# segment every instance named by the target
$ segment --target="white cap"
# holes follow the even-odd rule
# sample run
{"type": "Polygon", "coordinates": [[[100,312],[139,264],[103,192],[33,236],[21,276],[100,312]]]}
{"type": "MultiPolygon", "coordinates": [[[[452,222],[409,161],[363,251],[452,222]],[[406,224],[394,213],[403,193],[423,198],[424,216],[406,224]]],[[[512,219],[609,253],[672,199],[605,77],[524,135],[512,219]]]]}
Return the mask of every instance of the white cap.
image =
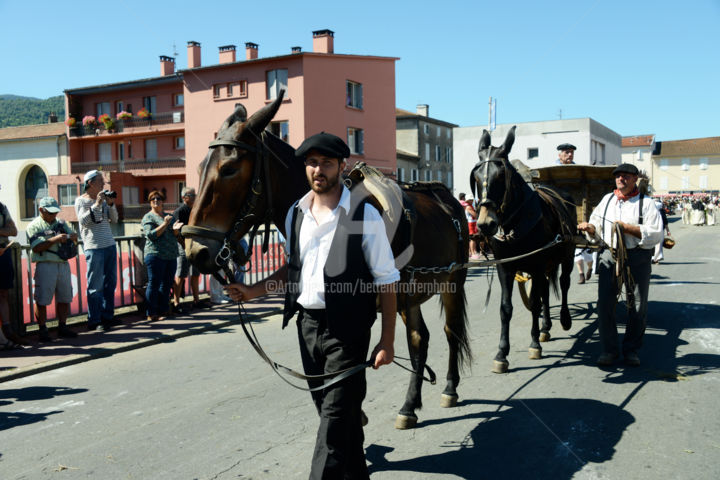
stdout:
{"type": "Polygon", "coordinates": [[[86,183],[91,180],[95,177],[102,174],[101,173],[101,172],[97,170],[89,170],[84,176],[84,182],[86,183]]]}

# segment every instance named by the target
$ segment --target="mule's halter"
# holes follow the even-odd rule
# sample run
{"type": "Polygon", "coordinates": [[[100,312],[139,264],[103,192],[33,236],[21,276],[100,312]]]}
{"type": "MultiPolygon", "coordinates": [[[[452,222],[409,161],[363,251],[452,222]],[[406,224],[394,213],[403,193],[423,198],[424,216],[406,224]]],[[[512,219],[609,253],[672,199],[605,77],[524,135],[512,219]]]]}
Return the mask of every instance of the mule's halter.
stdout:
{"type": "MultiPolygon", "coordinates": [[[[482,196],[478,206],[489,206],[494,208],[498,214],[502,215],[508,204],[510,188],[512,183],[512,179],[511,170],[507,168],[507,160],[504,158],[489,158],[493,147],[488,148],[488,158],[478,163],[473,170],[474,171],[482,168],[481,196],[482,196]],[[501,205],[498,207],[496,203],[487,196],[489,181],[489,167],[491,163],[501,163],[506,172],[505,185],[505,190],[501,205]]],[[[477,196],[476,192],[473,193],[477,196]]]]}
{"type": "Polygon", "coordinates": [[[215,258],[215,264],[223,269],[227,267],[228,260],[232,257],[237,264],[242,267],[252,255],[252,249],[253,241],[261,224],[265,227],[263,237],[262,252],[266,253],[268,249],[270,229],[273,214],[272,205],[272,188],[270,188],[269,157],[270,150],[265,143],[265,131],[258,137],[252,130],[246,129],[254,134],[258,141],[255,146],[239,141],[228,139],[216,139],[209,144],[209,148],[226,147],[245,150],[256,154],[253,176],[250,186],[250,191],[236,218],[234,225],[226,232],[210,228],[197,226],[183,226],[181,231],[184,236],[207,238],[224,242],[215,258]],[[238,249],[239,242],[233,239],[247,224],[252,227],[250,234],[248,251],[242,251],[238,249]],[[259,222],[256,210],[258,202],[263,194],[264,190],[266,194],[266,208],[264,218],[259,222]]]}

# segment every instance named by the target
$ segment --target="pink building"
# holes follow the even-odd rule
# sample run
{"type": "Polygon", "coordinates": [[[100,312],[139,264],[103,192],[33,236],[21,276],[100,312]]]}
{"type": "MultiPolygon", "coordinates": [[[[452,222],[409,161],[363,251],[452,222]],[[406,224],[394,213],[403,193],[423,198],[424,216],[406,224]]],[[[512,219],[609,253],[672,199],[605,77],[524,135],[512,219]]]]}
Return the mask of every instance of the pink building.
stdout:
{"type": "MultiPolygon", "coordinates": [[[[50,177],[50,194],[57,195],[60,188],[78,183],[85,171],[96,168],[106,171],[113,190],[118,192],[123,217],[127,220],[138,219],[147,211],[146,195],[153,189],[166,190],[168,203],[177,203],[183,185],[198,187],[198,167],[222,123],[234,111],[236,103],[242,103],[250,115],[274,99],[282,88],[286,91],[282,105],[270,127],[271,131],[296,148],[308,136],[325,130],[347,140],[352,152],[349,165],[362,160],[393,175],[396,168],[395,111],[395,58],[339,54],[334,53],[334,33],[329,30],[313,31],[313,52],[304,52],[294,46],[287,55],[260,58],[258,44],[246,42],[244,59],[237,59],[235,45],[219,46],[218,64],[201,65],[201,45],[193,40],[187,44],[188,69],[176,72],[173,58],[160,56],[162,76],[142,80],[66,90],[66,112],[77,121],[76,127],[68,127],[70,165],[67,174],[50,177]],[[114,121],[88,128],[81,125],[83,117],[91,115],[98,119],[105,113],[114,121]],[[132,113],[132,119],[117,119],[122,111],[132,113]],[[151,115],[139,117],[142,108],[151,115]]],[[[74,218],[74,212],[67,211],[64,218],[74,218]]]]}

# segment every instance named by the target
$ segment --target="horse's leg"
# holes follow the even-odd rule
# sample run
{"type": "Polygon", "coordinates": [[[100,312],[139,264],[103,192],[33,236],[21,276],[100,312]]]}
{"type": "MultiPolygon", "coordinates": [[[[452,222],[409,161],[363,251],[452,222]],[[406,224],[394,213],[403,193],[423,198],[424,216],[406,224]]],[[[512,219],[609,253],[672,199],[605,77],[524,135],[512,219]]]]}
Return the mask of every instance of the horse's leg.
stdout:
{"type": "Polygon", "coordinates": [[[441,406],[445,408],[457,406],[458,396],[456,390],[460,383],[459,366],[462,356],[467,361],[470,353],[467,343],[466,318],[463,280],[448,281],[447,285],[453,285],[457,287],[455,291],[448,291],[441,294],[445,315],[445,324],[444,329],[449,347],[448,369],[446,378],[447,382],[441,397],[441,406]]]}
{"type": "Polygon", "coordinates": [[[539,341],[542,342],[546,342],[550,340],[551,336],[550,332],[552,325],[550,314],[550,304],[549,299],[550,295],[549,282],[546,283],[547,287],[542,291],[541,305],[542,309],[542,325],[540,330],[539,341]]]}
{"type": "Polygon", "coordinates": [[[568,291],[570,287],[570,278],[573,271],[574,263],[573,259],[574,255],[574,245],[571,245],[565,255],[563,259],[560,278],[561,301],[560,322],[563,329],[567,331],[571,328],[572,320],[568,305],[568,291]]]}
{"type": "Polygon", "coordinates": [[[539,342],[539,319],[543,306],[542,301],[548,302],[549,293],[549,284],[546,277],[542,272],[538,274],[533,274],[533,279],[538,278],[538,284],[533,286],[530,301],[532,319],[531,328],[531,342],[529,348],[529,359],[538,359],[542,358],[542,348],[539,342]]]}
{"type": "Polygon", "coordinates": [[[423,320],[420,305],[411,305],[400,313],[406,326],[406,334],[412,367],[416,373],[412,373],[405,401],[396,418],[395,428],[400,429],[414,428],[417,422],[416,409],[422,408],[421,391],[429,341],[429,332],[423,320]]]}
{"type": "MultiPolygon", "coordinates": [[[[508,371],[509,363],[507,359],[509,352],[510,345],[509,340],[509,326],[512,315],[513,308],[512,303],[512,293],[515,271],[510,271],[502,265],[498,265],[497,271],[501,287],[501,303],[500,310],[501,328],[499,348],[494,360],[493,373],[505,373],[508,371]]],[[[533,285],[531,292],[535,289],[533,285]]]]}

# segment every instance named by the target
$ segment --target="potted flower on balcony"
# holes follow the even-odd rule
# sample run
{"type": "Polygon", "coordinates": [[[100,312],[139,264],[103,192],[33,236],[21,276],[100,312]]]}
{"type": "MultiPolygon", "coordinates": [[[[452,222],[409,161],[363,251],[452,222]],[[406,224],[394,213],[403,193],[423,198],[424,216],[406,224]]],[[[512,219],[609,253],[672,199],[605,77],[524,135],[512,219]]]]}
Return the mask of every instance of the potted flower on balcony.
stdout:
{"type": "Polygon", "coordinates": [[[116,115],[116,119],[119,120],[124,120],[132,118],[132,114],[128,112],[123,110],[116,115]]]}
{"type": "Polygon", "coordinates": [[[96,117],[91,115],[88,115],[83,117],[82,123],[86,130],[86,131],[91,132],[97,127],[97,122],[96,117]]]}
{"type": "Polygon", "coordinates": [[[105,128],[109,133],[113,133],[115,126],[115,122],[110,115],[106,114],[102,114],[99,118],[99,122],[103,124],[105,128]]]}
{"type": "Polygon", "coordinates": [[[144,107],[138,111],[138,117],[144,119],[150,119],[151,115],[151,112],[144,107]]]}
{"type": "Polygon", "coordinates": [[[75,118],[71,116],[68,116],[65,121],[66,126],[70,127],[68,128],[73,128],[76,126],[77,122],[75,118]]]}

